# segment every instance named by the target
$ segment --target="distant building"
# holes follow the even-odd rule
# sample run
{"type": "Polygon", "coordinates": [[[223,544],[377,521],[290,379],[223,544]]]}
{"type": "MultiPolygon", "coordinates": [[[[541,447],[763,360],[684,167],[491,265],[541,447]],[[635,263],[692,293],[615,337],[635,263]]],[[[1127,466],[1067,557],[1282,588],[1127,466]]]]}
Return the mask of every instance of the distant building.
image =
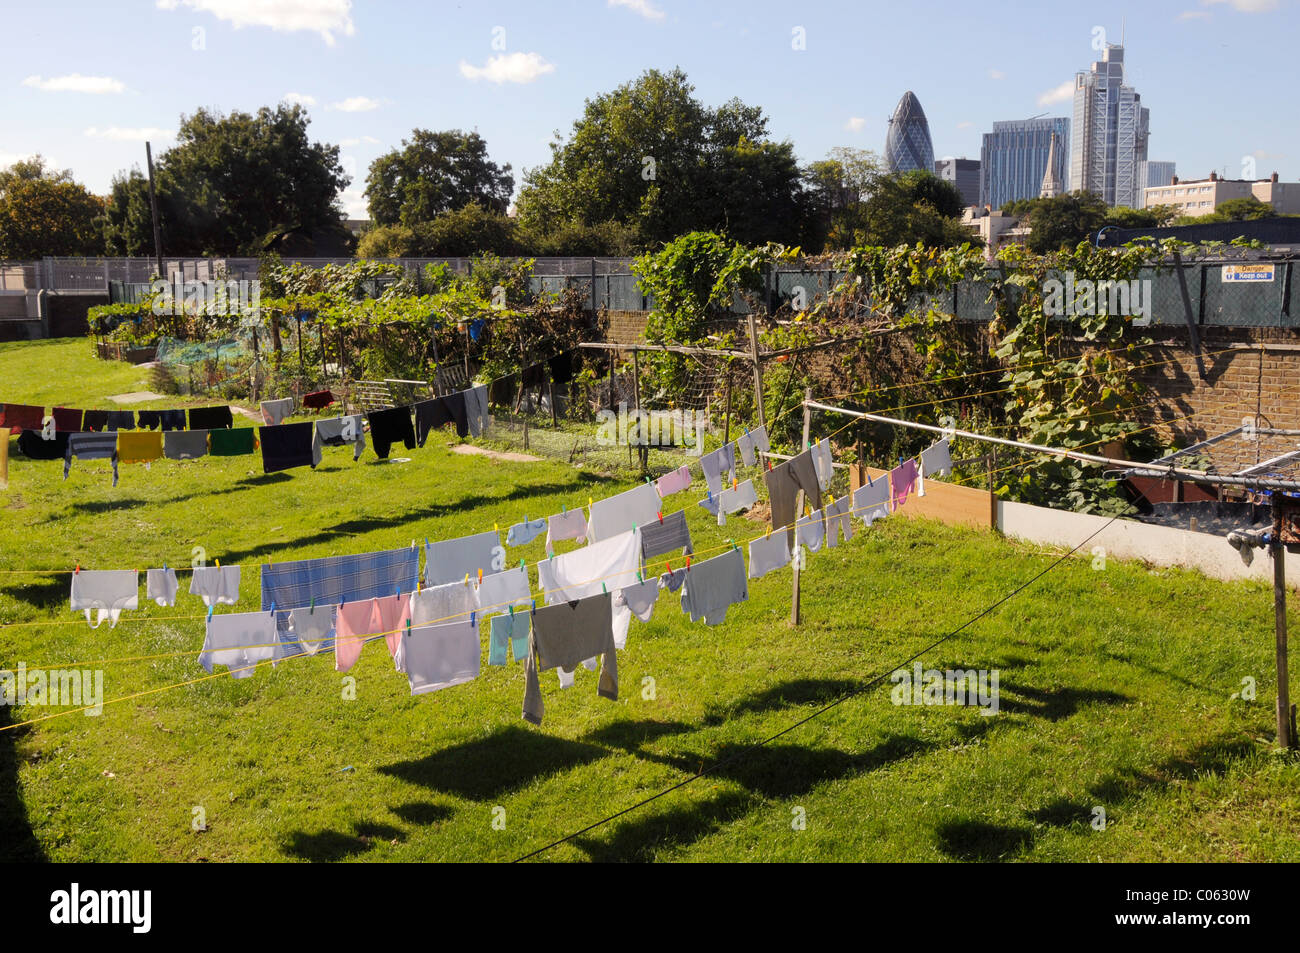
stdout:
{"type": "Polygon", "coordinates": [[[1085,190],[1095,193],[1111,206],[1139,207],[1141,200],[1138,178],[1138,164],[1147,160],[1149,128],[1149,110],[1140,104],[1140,97],[1132,87],[1124,85],[1124,49],[1122,45],[1108,43],[1101,60],[1094,62],[1090,71],[1077,72],[1074,96],[1069,182],[1071,190],[1085,190]]]}
{"type": "Polygon", "coordinates": [[[363,219],[349,218],[345,216],[342,220],[344,227],[355,236],[359,237],[369,230],[372,224],[371,219],[363,219]]]}
{"type": "Polygon", "coordinates": [[[983,241],[985,259],[992,261],[998,250],[1005,245],[1024,242],[1030,232],[1030,227],[1021,225],[1018,218],[986,206],[968,208],[963,216],[962,223],[973,234],[983,241]]]}
{"type": "MultiPolygon", "coordinates": [[[[1138,177],[1139,195],[1144,197],[1144,193],[1147,188],[1162,186],[1171,184],[1176,173],[1176,164],[1173,162],[1152,160],[1140,162],[1138,168],[1138,177]]],[[[1145,207],[1144,203],[1141,207],[1145,207]]]]}
{"type": "Polygon", "coordinates": [[[1272,206],[1275,213],[1282,215],[1300,214],[1300,183],[1281,183],[1276,172],[1267,180],[1244,180],[1222,179],[1213,171],[1208,179],[1182,181],[1175,176],[1168,185],[1152,186],[1144,189],[1144,207],[1160,205],[1173,206],[1181,216],[1197,216],[1210,214],[1226,201],[1253,197],[1272,206]]]}
{"type": "Polygon", "coordinates": [[[927,120],[918,99],[913,92],[907,91],[900,100],[890,119],[885,146],[885,158],[887,171],[892,173],[916,170],[931,172],[934,168],[933,147],[927,120]]]}
{"type": "Polygon", "coordinates": [[[979,204],[980,193],[981,165],[980,161],[966,158],[944,158],[934,162],[934,172],[937,177],[953,184],[962,195],[964,205],[971,206],[979,204]]]}
{"type": "Polygon", "coordinates": [[[1070,121],[1063,117],[994,122],[992,132],[984,134],[981,152],[981,180],[979,205],[999,209],[1008,202],[1038,197],[1042,189],[1054,137],[1058,141],[1053,170],[1063,192],[1071,188],[1068,173],[1068,149],[1070,133],[1070,121]]]}
{"type": "Polygon", "coordinates": [[[1048,157],[1039,195],[1040,198],[1054,198],[1061,194],[1065,191],[1061,177],[1058,171],[1058,155],[1063,154],[1062,150],[1058,148],[1059,138],[1053,131],[1050,138],[1048,157]]]}

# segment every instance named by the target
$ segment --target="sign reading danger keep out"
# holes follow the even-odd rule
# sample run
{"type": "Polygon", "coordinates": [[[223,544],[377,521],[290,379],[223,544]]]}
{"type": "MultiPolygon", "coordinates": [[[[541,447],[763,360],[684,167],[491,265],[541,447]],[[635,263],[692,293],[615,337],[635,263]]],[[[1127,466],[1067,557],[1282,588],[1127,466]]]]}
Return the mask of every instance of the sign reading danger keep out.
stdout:
{"type": "Polygon", "coordinates": [[[1275,265],[1271,263],[1254,263],[1252,264],[1235,264],[1222,266],[1222,274],[1221,279],[1222,283],[1260,281],[1273,282],[1275,277],[1275,265]]]}

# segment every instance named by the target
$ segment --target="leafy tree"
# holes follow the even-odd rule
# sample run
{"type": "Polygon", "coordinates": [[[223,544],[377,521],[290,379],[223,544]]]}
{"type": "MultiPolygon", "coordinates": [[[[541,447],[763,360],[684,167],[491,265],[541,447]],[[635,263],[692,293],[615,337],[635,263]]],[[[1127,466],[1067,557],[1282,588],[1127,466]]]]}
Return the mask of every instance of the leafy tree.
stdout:
{"type": "Polygon", "coordinates": [[[105,250],[109,254],[135,257],[152,255],[154,250],[151,210],[149,200],[147,179],[138,168],[114,176],[106,203],[104,229],[105,250]]]}
{"type": "Polygon", "coordinates": [[[40,155],[19,162],[0,173],[0,259],[33,259],[45,256],[76,256],[101,254],[103,250],[102,230],[104,202],[72,179],[70,171],[48,169],[40,155]]]}
{"type": "Polygon", "coordinates": [[[1243,198],[1231,199],[1220,203],[1213,213],[1215,220],[1222,221],[1241,221],[1254,220],[1271,217],[1275,214],[1273,206],[1260,200],[1252,195],[1243,198]]]}
{"type": "Polygon", "coordinates": [[[846,147],[835,147],[826,158],[812,163],[802,172],[807,220],[803,245],[811,249],[844,250],[854,246],[858,235],[865,232],[864,202],[883,169],[879,158],[874,152],[846,147]]]}
{"type": "Polygon", "coordinates": [[[443,213],[428,221],[407,225],[401,224],[376,227],[362,237],[357,253],[359,258],[390,257],[468,257],[485,253],[512,255],[520,251],[514,220],[497,211],[492,211],[472,201],[459,209],[443,213]]]}
{"type": "Polygon", "coordinates": [[[1003,208],[1004,212],[1018,217],[1032,230],[1026,241],[1027,248],[1037,254],[1046,254],[1054,251],[1073,248],[1090,237],[1106,222],[1109,210],[1101,196],[1085,191],[1077,191],[1048,198],[1037,198],[1007,203],[1003,208]]]}
{"type": "Polygon", "coordinates": [[[854,243],[890,247],[902,244],[911,245],[918,243],[931,248],[957,247],[972,241],[972,236],[960,220],[965,205],[959,191],[953,184],[924,171],[915,170],[901,173],[875,176],[871,185],[872,193],[863,205],[861,229],[855,229],[854,243]]]}
{"type": "Polygon", "coordinates": [[[1158,228],[1167,226],[1173,221],[1177,213],[1173,206],[1159,205],[1141,209],[1135,209],[1121,206],[1108,209],[1105,216],[1105,224],[1127,229],[1144,228],[1158,228]]]}
{"type": "Polygon", "coordinates": [[[790,144],[770,142],[761,109],[733,100],[711,110],[694,97],[694,88],[679,68],[668,73],[652,70],[612,91],[587,101],[583,116],[575,122],[567,140],[557,137],[549,164],[527,171],[518,204],[520,221],[533,234],[545,235],[567,225],[594,226],[608,221],[636,228],[643,246],[665,241],[693,230],[710,229],[745,235],[747,240],[797,235],[799,217],[791,218],[788,211],[802,199],[797,167],[790,144]],[[756,203],[769,205],[766,211],[750,211],[756,203]]]}
{"type": "Polygon", "coordinates": [[[376,159],[370,166],[365,193],[372,219],[379,225],[401,224],[410,227],[474,203],[499,214],[505,213],[514,184],[509,165],[499,166],[488,159],[486,143],[477,133],[457,130],[434,132],[416,128],[409,140],[403,140],[402,146],[376,159]]]}
{"type": "MultiPolygon", "coordinates": [[[[253,114],[238,111],[225,115],[202,108],[181,120],[176,146],[163,153],[154,164],[164,245],[167,254],[218,255],[260,252],[267,238],[291,229],[313,232],[341,230],[340,215],[334,200],[350,181],[339,161],[339,147],[310,141],[307,133],[308,115],[299,105],[280,105],[273,109],[263,107],[253,114]]],[[[109,198],[108,216],[115,244],[138,246],[141,195],[147,207],[147,185],[138,172],[119,177],[109,198]]]]}

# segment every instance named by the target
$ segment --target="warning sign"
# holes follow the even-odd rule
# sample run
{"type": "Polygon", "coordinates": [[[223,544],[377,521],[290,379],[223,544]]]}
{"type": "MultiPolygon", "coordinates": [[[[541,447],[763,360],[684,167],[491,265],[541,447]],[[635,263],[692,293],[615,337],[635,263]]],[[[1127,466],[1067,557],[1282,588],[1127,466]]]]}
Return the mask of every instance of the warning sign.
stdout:
{"type": "Polygon", "coordinates": [[[1254,263],[1250,264],[1235,264],[1222,266],[1222,282],[1227,283],[1233,282],[1274,281],[1275,275],[1275,265],[1271,263],[1254,263]]]}

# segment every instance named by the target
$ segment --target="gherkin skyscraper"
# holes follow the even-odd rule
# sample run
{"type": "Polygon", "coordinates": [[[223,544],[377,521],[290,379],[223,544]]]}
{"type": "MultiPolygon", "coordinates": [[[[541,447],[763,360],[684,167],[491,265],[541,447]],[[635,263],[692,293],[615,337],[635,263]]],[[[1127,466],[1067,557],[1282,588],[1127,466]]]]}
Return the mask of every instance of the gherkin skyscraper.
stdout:
{"type": "Polygon", "coordinates": [[[934,171],[934,153],[928,124],[920,102],[912,91],[907,91],[900,100],[890,119],[885,146],[886,169],[891,173],[915,170],[934,171]]]}

